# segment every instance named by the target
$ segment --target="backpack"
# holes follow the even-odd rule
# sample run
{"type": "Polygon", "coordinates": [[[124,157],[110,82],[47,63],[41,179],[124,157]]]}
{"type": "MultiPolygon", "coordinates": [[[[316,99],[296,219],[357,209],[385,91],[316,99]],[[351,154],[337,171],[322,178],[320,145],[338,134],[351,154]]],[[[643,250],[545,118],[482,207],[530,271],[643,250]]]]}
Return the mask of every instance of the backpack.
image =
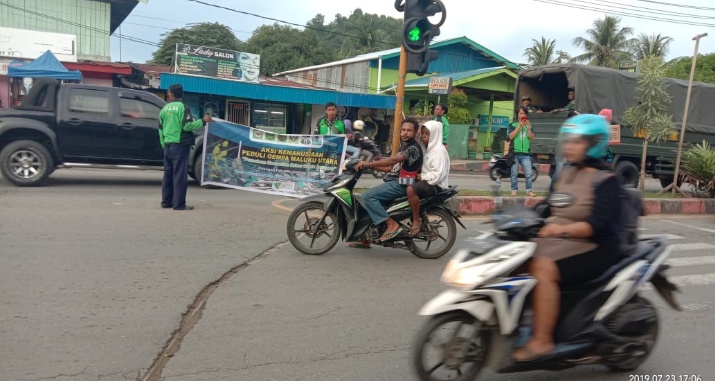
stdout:
{"type": "MultiPolygon", "coordinates": [[[[638,245],[638,237],[639,217],[645,216],[645,210],[641,191],[633,187],[625,186],[621,182],[619,197],[621,210],[620,223],[620,228],[616,233],[619,239],[619,252],[626,257],[634,254],[638,245]]],[[[602,169],[596,177],[594,184],[594,189],[604,179],[606,178],[605,174],[612,173],[602,169]]]]}

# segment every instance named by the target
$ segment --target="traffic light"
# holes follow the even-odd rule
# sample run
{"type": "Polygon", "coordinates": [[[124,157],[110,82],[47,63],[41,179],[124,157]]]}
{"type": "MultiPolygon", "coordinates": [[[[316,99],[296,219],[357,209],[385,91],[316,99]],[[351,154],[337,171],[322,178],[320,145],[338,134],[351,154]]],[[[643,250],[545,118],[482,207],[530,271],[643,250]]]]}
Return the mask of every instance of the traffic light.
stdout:
{"type": "Polygon", "coordinates": [[[399,12],[404,12],[404,19],[401,37],[403,45],[407,53],[407,72],[416,74],[422,76],[427,72],[430,62],[438,59],[438,53],[433,51],[429,51],[429,45],[433,38],[440,34],[440,26],[443,25],[446,18],[446,10],[444,4],[439,0],[396,0],[395,7],[399,12]],[[441,12],[441,19],[436,25],[431,23],[428,17],[433,16],[441,12]]]}

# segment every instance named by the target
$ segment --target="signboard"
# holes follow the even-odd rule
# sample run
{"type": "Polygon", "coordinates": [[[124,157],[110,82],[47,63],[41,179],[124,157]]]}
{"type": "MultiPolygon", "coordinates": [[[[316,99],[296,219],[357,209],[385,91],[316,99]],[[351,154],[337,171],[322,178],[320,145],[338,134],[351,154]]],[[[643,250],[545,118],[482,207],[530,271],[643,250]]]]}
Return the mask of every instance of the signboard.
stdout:
{"type": "Polygon", "coordinates": [[[609,145],[619,145],[620,143],[621,134],[620,129],[620,125],[611,125],[611,135],[609,141],[609,145]]]}
{"type": "Polygon", "coordinates": [[[637,69],[637,61],[620,61],[618,64],[618,69],[635,73],[637,69]]]}
{"type": "Polygon", "coordinates": [[[224,121],[217,118],[205,128],[202,185],[207,184],[236,189],[300,198],[323,193],[322,189],[340,174],[347,141],[345,135],[298,135],[278,134],[224,121]]]}
{"type": "Polygon", "coordinates": [[[453,80],[451,77],[431,77],[429,83],[429,94],[447,95],[451,92],[453,80]]]}
{"type": "Polygon", "coordinates": [[[74,35],[36,31],[30,30],[0,27],[0,57],[6,57],[16,59],[35,59],[44,53],[49,50],[56,56],[58,60],[68,62],[77,62],[76,41],[76,36],[74,35]]]}
{"type": "MultiPolygon", "coordinates": [[[[492,115],[492,127],[491,132],[497,132],[501,128],[505,128],[509,126],[510,121],[510,117],[506,116],[492,115]]],[[[488,127],[489,115],[479,115],[479,132],[487,132],[488,127]]]]}
{"type": "Polygon", "coordinates": [[[177,44],[175,72],[182,74],[199,75],[240,81],[254,83],[259,83],[260,56],[258,55],[247,53],[186,44],[177,44]]]}

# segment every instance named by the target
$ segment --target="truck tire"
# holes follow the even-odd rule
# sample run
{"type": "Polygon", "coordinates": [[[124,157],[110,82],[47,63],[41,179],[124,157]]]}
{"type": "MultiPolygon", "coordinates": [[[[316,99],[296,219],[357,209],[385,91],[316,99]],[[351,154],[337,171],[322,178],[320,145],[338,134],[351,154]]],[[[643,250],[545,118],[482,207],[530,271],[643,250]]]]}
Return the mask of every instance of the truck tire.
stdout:
{"type": "MultiPolygon", "coordinates": [[[[663,189],[664,189],[671,185],[673,181],[673,176],[671,175],[662,175],[659,178],[660,183],[663,189]]],[[[683,177],[679,176],[677,183],[677,187],[681,187],[683,183],[683,177]]]]}
{"type": "Polygon", "coordinates": [[[624,180],[624,184],[628,186],[632,186],[637,187],[639,182],[640,174],[638,167],[634,163],[627,161],[619,161],[615,168],[615,172],[624,180]]]}
{"type": "Polygon", "coordinates": [[[4,178],[11,183],[17,186],[34,186],[41,185],[54,169],[54,161],[48,149],[40,143],[29,140],[19,140],[8,144],[0,152],[0,170],[4,178]]]}

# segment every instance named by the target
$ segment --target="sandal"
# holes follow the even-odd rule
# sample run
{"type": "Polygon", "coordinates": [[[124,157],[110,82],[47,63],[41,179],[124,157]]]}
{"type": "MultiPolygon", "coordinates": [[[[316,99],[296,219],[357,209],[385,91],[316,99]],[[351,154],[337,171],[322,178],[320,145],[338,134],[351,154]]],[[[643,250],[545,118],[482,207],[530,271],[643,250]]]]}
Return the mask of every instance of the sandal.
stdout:
{"type": "Polygon", "coordinates": [[[364,242],[353,242],[348,244],[348,247],[353,248],[366,249],[370,249],[371,247],[370,243],[364,242]]]}
{"type": "Polygon", "coordinates": [[[381,242],[385,242],[393,239],[401,233],[402,233],[402,228],[398,228],[396,231],[387,233],[384,233],[381,237],[379,241],[381,242]]]}
{"type": "Polygon", "coordinates": [[[543,358],[550,355],[554,353],[554,349],[543,352],[538,353],[534,351],[527,346],[525,346],[518,349],[526,357],[518,358],[512,354],[514,361],[520,363],[528,362],[532,362],[543,358]]]}

